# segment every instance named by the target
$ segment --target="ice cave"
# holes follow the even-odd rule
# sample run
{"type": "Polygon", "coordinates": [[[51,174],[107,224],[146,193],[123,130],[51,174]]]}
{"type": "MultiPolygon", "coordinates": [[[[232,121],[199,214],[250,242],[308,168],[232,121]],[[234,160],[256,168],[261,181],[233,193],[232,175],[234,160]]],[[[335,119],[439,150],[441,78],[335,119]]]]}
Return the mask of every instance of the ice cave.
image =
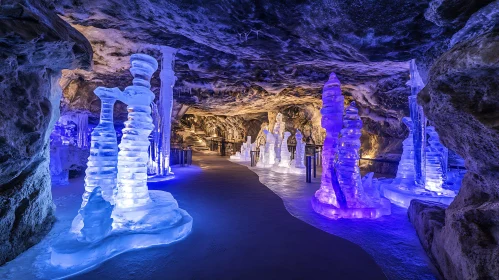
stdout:
{"type": "Polygon", "coordinates": [[[0,8],[0,279],[282,279],[499,280],[499,0],[306,0],[296,1],[240,0],[210,1],[194,0],[2,0],[0,8]]]}

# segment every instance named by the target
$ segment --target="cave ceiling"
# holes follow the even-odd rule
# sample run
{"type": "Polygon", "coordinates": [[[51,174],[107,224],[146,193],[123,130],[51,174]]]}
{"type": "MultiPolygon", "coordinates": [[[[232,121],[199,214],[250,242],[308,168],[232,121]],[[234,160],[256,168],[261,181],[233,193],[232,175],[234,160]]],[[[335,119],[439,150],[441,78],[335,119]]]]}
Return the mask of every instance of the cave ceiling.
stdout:
{"type": "MultiPolygon", "coordinates": [[[[93,71],[65,71],[61,84],[65,87],[63,109],[98,111],[97,99],[92,92],[96,86],[118,87],[122,89],[131,83],[132,77],[128,71],[130,55],[137,52],[149,53],[160,60],[159,46],[169,46],[177,49],[174,71],[178,78],[174,90],[176,103],[189,105],[188,113],[203,115],[236,115],[266,112],[293,105],[313,105],[320,109],[322,86],[332,71],[336,72],[342,83],[342,89],[348,100],[356,100],[360,107],[361,115],[374,121],[400,127],[400,119],[408,114],[407,97],[411,92],[406,84],[409,77],[408,61],[413,58],[419,58],[435,49],[445,48],[442,38],[446,38],[462,27],[468,14],[491,1],[429,0],[385,0],[377,1],[355,0],[350,1],[334,0],[268,1],[264,0],[242,1],[170,0],[45,0],[60,16],[88,38],[94,50],[93,71]]],[[[152,80],[152,90],[159,94],[158,70],[152,80]]],[[[420,64],[424,75],[427,54],[420,64]]],[[[124,112],[122,103],[116,107],[124,112]]]]}

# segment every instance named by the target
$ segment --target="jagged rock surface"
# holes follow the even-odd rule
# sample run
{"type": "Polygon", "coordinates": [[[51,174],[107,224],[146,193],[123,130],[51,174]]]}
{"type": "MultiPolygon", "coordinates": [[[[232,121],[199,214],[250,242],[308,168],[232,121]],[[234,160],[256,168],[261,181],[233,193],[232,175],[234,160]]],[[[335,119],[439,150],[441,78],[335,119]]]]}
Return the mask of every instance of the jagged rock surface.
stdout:
{"type": "Polygon", "coordinates": [[[0,10],[0,98],[2,106],[0,115],[0,265],[13,258],[31,246],[37,243],[50,228],[54,220],[49,166],[48,162],[49,154],[48,140],[52,127],[59,115],[59,103],[62,93],[58,83],[62,68],[73,69],[77,67],[90,67],[92,58],[92,52],[90,44],[83,36],[52,12],[47,9],[37,1],[8,1],[1,1],[0,10]]]}
{"type": "Polygon", "coordinates": [[[467,170],[459,193],[447,209],[431,209],[439,218],[435,219],[427,215],[429,206],[422,203],[412,203],[409,211],[423,245],[446,279],[499,279],[499,140],[499,52],[499,31],[497,26],[484,32],[477,32],[478,36],[457,44],[436,61],[430,72],[429,85],[419,94],[419,101],[424,108],[425,113],[435,126],[444,145],[455,151],[464,158],[467,170]],[[445,221],[441,220],[441,215],[445,215],[445,221]]]}

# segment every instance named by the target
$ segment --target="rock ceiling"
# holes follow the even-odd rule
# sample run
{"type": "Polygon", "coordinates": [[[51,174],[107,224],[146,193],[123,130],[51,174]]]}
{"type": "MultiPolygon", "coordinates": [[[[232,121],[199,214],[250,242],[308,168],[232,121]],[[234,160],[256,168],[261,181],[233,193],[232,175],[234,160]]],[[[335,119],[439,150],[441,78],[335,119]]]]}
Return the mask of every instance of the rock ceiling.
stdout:
{"type": "MultiPolygon", "coordinates": [[[[130,54],[143,51],[160,59],[159,46],[169,46],[177,49],[175,71],[178,79],[174,89],[176,101],[190,106],[188,113],[201,114],[234,115],[273,111],[286,106],[315,104],[320,109],[321,89],[330,72],[335,71],[342,82],[344,94],[358,102],[362,116],[380,127],[396,127],[397,134],[401,133],[400,119],[408,114],[407,99],[410,91],[406,84],[409,76],[408,61],[417,57],[424,76],[427,70],[426,65],[433,52],[448,47],[444,40],[464,25],[467,16],[490,1],[438,0],[388,0],[376,1],[310,0],[292,1],[242,0],[238,1],[174,0],[45,0],[68,22],[89,39],[94,50],[94,67],[92,72],[79,70],[65,72],[63,82],[66,99],[63,106],[68,109],[98,111],[98,101],[91,91],[98,85],[123,88],[131,83],[131,76],[128,71],[130,54]]],[[[152,81],[154,92],[159,93],[158,71],[152,81]]],[[[118,110],[124,113],[124,108],[118,105],[118,110]]]]}

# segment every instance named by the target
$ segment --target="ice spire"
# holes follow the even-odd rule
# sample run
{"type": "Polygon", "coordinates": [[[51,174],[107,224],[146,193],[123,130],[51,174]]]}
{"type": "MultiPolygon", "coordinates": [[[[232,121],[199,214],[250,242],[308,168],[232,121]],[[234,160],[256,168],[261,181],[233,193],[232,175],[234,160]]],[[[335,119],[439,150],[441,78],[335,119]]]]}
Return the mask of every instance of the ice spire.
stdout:
{"type": "MultiPolygon", "coordinates": [[[[326,135],[323,146],[322,161],[325,166],[330,166],[334,167],[336,160],[338,148],[338,137],[342,127],[342,121],[344,105],[344,97],[341,92],[341,84],[334,71],[330,76],[328,81],[324,85],[322,97],[323,103],[323,107],[321,110],[322,118],[321,122],[323,127],[326,131],[326,135]]],[[[339,207],[340,206],[336,199],[338,195],[332,186],[332,176],[330,168],[324,168],[321,179],[321,188],[316,192],[316,196],[319,201],[339,207]]]]}
{"type": "Polygon", "coordinates": [[[362,122],[358,114],[358,110],[355,102],[351,102],[347,108],[343,120],[343,128],[340,133],[338,155],[338,159],[336,167],[337,171],[337,177],[343,194],[349,207],[357,207],[356,202],[363,199],[364,194],[358,161],[360,157],[359,154],[359,150],[361,145],[360,141],[362,122]]]}
{"type": "Polygon", "coordinates": [[[116,132],[114,128],[113,115],[113,109],[116,101],[123,93],[117,88],[112,88],[98,87],[93,91],[101,99],[101,113],[99,123],[91,133],[91,140],[90,155],[88,159],[85,180],[85,192],[83,196],[82,208],[86,205],[89,196],[98,185],[101,189],[103,198],[113,204],[115,204],[114,200],[117,192],[117,173],[118,151],[116,132]]]}
{"type": "Polygon", "coordinates": [[[176,49],[164,46],[160,48],[162,55],[162,59],[160,76],[161,82],[160,95],[158,105],[159,120],[158,125],[156,128],[159,137],[156,149],[157,174],[163,176],[169,175],[171,173],[170,162],[170,150],[171,128],[171,118],[173,106],[173,89],[176,79],[173,69],[176,49]]]}
{"type": "Polygon", "coordinates": [[[141,54],[133,54],[130,59],[132,66],[130,70],[134,77],[132,86],[127,87],[123,93],[123,98],[119,99],[128,105],[128,119],[125,123],[125,127],[122,131],[123,135],[118,156],[118,193],[116,202],[118,208],[130,208],[143,206],[150,202],[147,184],[147,168],[149,141],[148,137],[154,127],[152,123],[150,104],[155,97],[154,93],[150,90],[150,79],[153,73],[157,70],[158,66],[157,61],[153,58],[147,55],[141,54]]]}
{"type": "Polygon", "coordinates": [[[413,134],[414,154],[415,158],[414,162],[415,166],[415,179],[417,184],[421,186],[425,186],[425,167],[426,161],[425,157],[426,141],[426,123],[427,121],[422,108],[417,102],[417,94],[424,88],[424,84],[420,76],[414,58],[410,63],[410,76],[411,96],[409,97],[410,113],[414,128],[413,129],[413,134]]]}

